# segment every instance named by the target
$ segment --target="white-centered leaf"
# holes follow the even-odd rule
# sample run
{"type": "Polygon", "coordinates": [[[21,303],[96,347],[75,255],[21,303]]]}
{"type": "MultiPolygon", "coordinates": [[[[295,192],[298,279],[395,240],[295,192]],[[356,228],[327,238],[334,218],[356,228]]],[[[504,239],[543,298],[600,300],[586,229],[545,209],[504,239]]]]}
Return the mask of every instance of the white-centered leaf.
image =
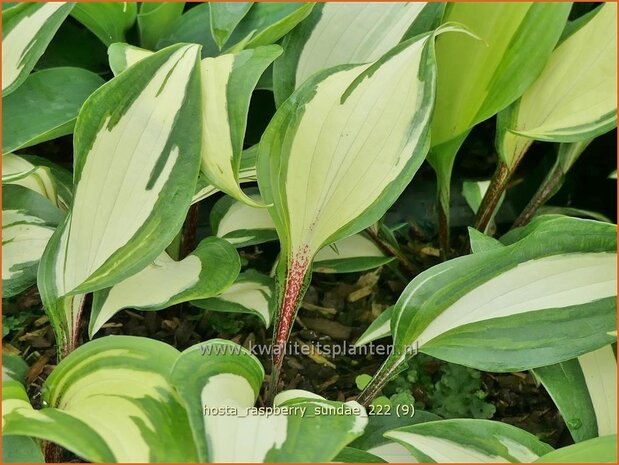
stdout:
{"type": "Polygon", "coordinates": [[[355,402],[344,403],[328,401],[312,393],[296,390],[283,392],[275,400],[274,407],[280,410],[267,413],[254,407],[264,376],[262,365],[250,351],[229,341],[221,340],[212,340],[192,347],[184,351],[174,366],[172,372],[173,381],[188,412],[201,462],[326,462],[332,460],[350,441],[361,435],[367,422],[366,410],[355,402]],[[216,409],[227,409],[228,415],[218,415],[216,409]],[[343,409],[337,415],[335,408],[343,409]]]}
{"type": "Polygon", "coordinates": [[[531,139],[567,142],[573,142],[594,137],[609,130],[616,125],[617,101],[617,5],[613,3],[604,3],[588,21],[569,36],[554,50],[541,74],[523,95],[511,113],[509,128],[511,132],[531,139]]]}
{"type": "Polygon", "coordinates": [[[606,334],[616,324],[616,225],[558,216],[537,219],[527,227],[504,237],[502,241],[508,245],[452,260],[431,268],[414,279],[405,290],[395,307],[393,318],[395,353],[392,360],[399,358],[398,363],[406,358],[406,348],[411,347],[445,360],[489,371],[513,371],[543,366],[569,359],[608,344],[612,338],[606,334]]]}
{"type": "MultiPolygon", "coordinates": [[[[88,98],[81,110],[75,127],[75,193],[69,216],[50,241],[39,269],[39,288],[50,319],[62,318],[62,312],[55,308],[60,297],[79,294],[109,287],[136,273],[155,260],[173,239],[180,228],[190,204],[199,170],[200,106],[199,45],[179,45],[170,47],[142,60],[104,85],[88,98]]],[[[57,334],[57,339],[61,341],[69,336],[57,334]]]]}
{"type": "MultiPolygon", "coordinates": [[[[331,67],[344,64],[355,64],[375,61],[399,43],[427,6],[425,2],[405,3],[354,3],[321,3],[316,5],[307,19],[286,36],[283,46],[285,51],[283,55],[274,65],[274,88],[276,100],[280,104],[297,88],[313,74],[331,67]]],[[[440,16],[441,11],[437,10],[434,16],[440,16]]],[[[416,33],[426,32],[429,28],[416,33]]]]}
{"type": "Polygon", "coordinates": [[[145,58],[155,53],[149,50],[134,46],[121,42],[111,44],[108,48],[108,57],[110,68],[115,76],[117,76],[132,65],[145,58]]]}
{"type": "Polygon", "coordinates": [[[540,441],[532,434],[510,425],[496,421],[469,419],[453,419],[418,424],[386,432],[384,436],[405,446],[419,462],[426,463],[432,462],[445,463],[457,462],[466,463],[526,463],[531,462],[553,450],[551,446],[540,441]]]}
{"type": "MultiPolygon", "coordinates": [[[[222,197],[213,207],[210,214],[210,224],[216,236],[225,239],[237,247],[243,247],[276,240],[277,236],[274,223],[266,209],[253,207],[229,197],[222,197]]],[[[370,239],[361,233],[359,233],[340,240],[323,248],[317,253],[313,266],[314,272],[327,273],[339,273],[363,271],[379,267],[394,260],[394,257],[385,256],[381,249],[370,239]]],[[[263,201],[256,190],[249,188],[246,193],[257,205],[263,201]]]]}
{"type": "Polygon", "coordinates": [[[70,172],[43,158],[29,155],[6,154],[2,156],[2,185],[9,185],[13,184],[25,187],[47,198],[55,206],[64,211],[68,210],[72,197],[72,177],[70,172]]]}
{"type": "Polygon", "coordinates": [[[306,289],[315,255],[324,246],[356,233],[376,222],[410,182],[426,155],[429,142],[429,122],[434,99],[436,65],[434,59],[434,33],[428,33],[402,43],[373,63],[361,65],[343,65],[316,74],[295,91],[279,108],[263,135],[258,150],[257,172],[260,191],[274,221],[282,247],[282,254],[277,276],[279,285],[276,344],[284,345],[299,304],[306,289]]]}
{"type": "Polygon", "coordinates": [[[202,85],[202,156],[201,167],[203,172],[212,184],[233,197],[252,205],[257,206],[239,187],[239,172],[249,105],[251,95],[260,77],[265,70],[281,53],[281,47],[274,45],[245,50],[234,54],[227,54],[212,58],[205,58],[201,63],[202,85]]]}
{"type": "Polygon", "coordinates": [[[37,193],[22,186],[14,185],[5,185],[3,189],[2,204],[2,297],[7,298],[16,295],[36,283],[37,270],[39,261],[48,242],[56,228],[64,220],[64,213],[59,210],[47,199],[37,193]]]}
{"type": "Polygon", "coordinates": [[[617,421],[615,413],[617,402],[617,363],[611,344],[574,359],[554,365],[534,369],[533,373],[541,381],[560,411],[575,441],[579,442],[599,436],[604,436],[608,434],[616,434],[617,421]]]}
{"type": "Polygon", "coordinates": [[[267,328],[270,326],[274,309],[274,290],[275,284],[273,278],[259,273],[252,270],[239,274],[236,282],[215,297],[205,298],[195,297],[201,299],[192,301],[192,305],[208,310],[221,312],[244,313],[252,314],[258,316],[267,328]]]}
{"type": "Polygon", "coordinates": [[[58,29],[75,5],[71,3],[61,2],[35,2],[31,3],[23,3],[2,13],[2,92],[5,97],[22,84],[39,59],[42,55],[58,29]]]}
{"type": "MultiPolygon", "coordinates": [[[[252,182],[256,181],[256,169],[255,165],[257,146],[252,146],[241,153],[240,168],[238,172],[238,182],[240,183],[252,182]]],[[[200,201],[220,191],[217,187],[213,186],[212,184],[204,174],[200,174],[196,187],[196,190],[192,199],[192,204],[200,201]]]]}
{"type": "Polygon", "coordinates": [[[205,299],[219,294],[233,283],[240,269],[240,260],[235,249],[225,241],[215,238],[208,238],[203,240],[193,252],[182,260],[176,262],[165,251],[151,264],[138,273],[111,287],[94,293],[89,329],[90,338],[108,321],[123,308],[134,308],[144,310],[159,310],[180,303],[195,299],[205,299]]]}
{"type": "MultiPolygon", "coordinates": [[[[268,66],[281,54],[281,47],[273,45],[203,59],[201,63],[202,101],[202,129],[201,168],[205,183],[210,187],[220,190],[239,200],[254,206],[262,206],[243,193],[239,184],[247,179],[249,173],[243,171],[243,144],[251,95],[260,77],[268,66]]],[[[152,52],[125,44],[114,44],[108,50],[110,65],[116,75],[122,73],[126,68],[152,54],[152,52]]],[[[212,192],[202,192],[195,195],[203,198],[212,192]]]]}
{"type": "Polygon", "coordinates": [[[374,222],[368,218],[379,217],[417,170],[427,150],[427,127],[434,94],[434,66],[432,36],[427,34],[397,47],[375,63],[339,68],[318,74],[304,85],[281,107],[264,134],[258,150],[258,179],[264,201],[275,206],[270,209],[288,260],[304,262],[306,268],[318,250],[328,243],[360,230],[374,222]]]}
{"type": "Polygon", "coordinates": [[[151,339],[125,336],[114,336],[97,339],[81,346],[62,361],[47,379],[43,391],[43,409],[34,411],[29,404],[24,390],[20,398],[19,385],[12,385],[14,396],[5,396],[7,384],[3,384],[3,434],[25,435],[55,442],[90,462],[126,463],[145,462],[196,462],[197,458],[187,414],[170,382],[170,372],[180,353],[171,346],[151,339]]]}

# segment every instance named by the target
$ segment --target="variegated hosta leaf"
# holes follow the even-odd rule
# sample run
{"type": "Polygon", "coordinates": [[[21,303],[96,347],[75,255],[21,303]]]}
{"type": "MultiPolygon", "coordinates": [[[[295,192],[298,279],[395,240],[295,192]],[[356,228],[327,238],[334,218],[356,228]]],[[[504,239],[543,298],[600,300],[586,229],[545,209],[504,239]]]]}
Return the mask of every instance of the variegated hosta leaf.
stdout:
{"type": "Polygon", "coordinates": [[[211,297],[219,294],[233,283],[240,270],[240,259],[235,249],[225,241],[217,238],[205,238],[193,252],[182,260],[176,262],[165,251],[151,264],[136,274],[107,289],[96,291],[93,296],[93,302],[89,328],[90,338],[122,308],[134,308],[142,310],[159,310],[186,301],[211,297]]]}
{"type": "Polygon", "coordinates": [[[540,441],[533,435],[523,430],[507,424],[495,421],[468,419],[456,419],[423,423],[385,432],[386,437],[395,441],[406,447],[418,462],[427,463],[431,462],[446,463],[456,462],[465,463],[490,463],[505,462],[524,463],[531,462],[552,451],[552,447],[540,441]]]}
{"type": "Polygon", "coordinates": [[[2,92],[5,97],[21,85],[42,55],[58,29],[74,6],[74,3],[58,2],[35,2],[31,3],[23,3],[2,13],[2,92]]]}
{"type": "MultiPolygon", "coordinates": [[[[243,144],[251,95],[262,73],[281,52],[281,47],[274,45],[247,50],[232,54],[226,54],[213,58],[204,58],[201,63],[202,101],[202,128],[201,167],[205,183],[226,193],[237,199],[254,206],[262,206],[243,193],[239,185],[248,175],[242,172],[242,160],[243,144]]],[[[116,76],[134,63],[152,54],[152,52],[125,44],[114,44],[109,49],[110,65],[116,76]]]]}
{"type": "Polygon", "coordinates": [[[113,453],[98,433],[87,423],[61,410],[50,408],[39,410],[33,410],[24,386],[20,381],[13,380],[3,381],[2,386],[2,435],[9,438],[30,437],[53,442],[83,458],[95,462],[114,462],[115,458],[113,453]]]}
{"type": "Polygon", "coordinates": [[[479,38],[446,35],[440,38],[437,43],[438,83],[436,104],[432,120],[432,147],[428,159],[438,175],[441,207],[446,214],[449,210],[449,189],[452,167],[457,153],[469,130],[476,124],[492,116],[518,98],[539,74],[561,35],[571,7],[571,3],[449,3],[443,21],[461,23],[479,38]]]}
{"type": "Polygon", "coordinates": [[[27,147],[68,134],[72,133],[76,117],[81,106],[88,96],[105,82],[95,73],[80,68],[62,67],[47,69],[31,74],[17,90],[2,99],[4,117],[2,123],[2,152],[6,154],[20,148],[27,147]]]}
{"type": "Polygon", "coordinates": [[[250,270],[239,275],[235,283],[216,296],[199,300],[192,301],[192,305],[208,310],[221,312],[244,313],[252,314],[258,316],[267,328],[270,326],[275,304],[274,299],[274,280],[270,277],[251,270],[250,270]]]}
{"type": "Polygon", "coordinates": [[[118,42],[111,44],[108,48],[108,57],[110,68],[116,77],[129,67],[141,60],[152,55],[154,52],[149,50],[127,44],[127,43],[118,42]]]}
{"type": "Polygon", "coordinates": [[[601,347],[614,339],[606,334],[616,326],[616,225],[564,217],[538,218],[524,231],[517,231],[501,239],[508,245],[446,262],[422,273],[409,284],[395,306],[393,318],[395,353],[392,357],[399,363],[406,358],[410,347],[445,360],[488,371],[506,372],[533,368],[563,361],[601,347]]]}
{"type": "MultiPolygon", "coordinates": [[[[313,74],[331,67],[344,64],[355,64],[375,61],[399,43],[427,5],[423,2],[407,3],[351,3],[320,3],[316,5],[307,19],[286,36],[283,45],[285,51],[281,58],[274,63],[274,88],[276,101],[279,105],[297,88],[313,74]]],[[[437,17],[443,11],[435,11],[437,17]]],[[[430,28],[416,32],[426,32],[430,28]]]]}
{"type": "Polygon", "coordinates": [[[322,248],[315,256],[313,264],[313,271],[319,273],[343,273],[365,271],[379,267],[395,260],[395,257],[385,255],[383,251],[377,246],[375,242],[362,233],[358,233],[342,239],[332,244],[322,248]]]}
{"type": "Polygon", "coordinates": [[[361,346],[382,338],[391,335],[391,321],[394,307],[390,306],[381,313],[370,325],[366,330],[358,339],[355,343],[356,346],[361,346]]]}
{"type": "MultiPolygon", "coordinates": [[[[50,241],[42,260],[38,280],[41,295],[51,320],[67,321],[58,299],[69,294],[77,295],[109,287],[136,273],[155,260],[173,239],[181,227],[190,204],[199,170],[200,106],[199,45],[180,45],[170,47],[142,60],[97,90],[85,103],[78,118],[75,131],[75,186],[74,199],[69,216],[50,241]]],[[[57,335],[60,346],[70,333],[57,335]]]]}
{"type": "Polygon", "coordinates": [[[103,3],[100,2],[96,3],[77,3],[71,14],[76,19],[90,30],[107,46],[115,42],[125,42],[125,32],[129,30],[136,21],[137,9],[137,2],[115,2],[103,3]]]}
{"type": "MultiPolygon", "coordinates": [[[[265,209],[255,208],[229,197],[223,197],[213,207],[210,214],[210,224],[216,236],[225,239],[237,247],[243,247],[262,243],[278,239],[273,220],[265,209]]],[[[381,249],[371,240],[361,233],[359,233],[340,240],[321,249],[316,255],[313,265],[313,271],[323,273],[342,273],[363,271],[379,267],[394,260],[394,257],[385,256],[381,249]]],[[[252,201],[258,204],[263,201],[256,190],[249,188],[246,193],[252,201]]]]}
{"type": "Polygon", "coordinates": [[[355,402],[344,403],[327,401],[317,395],[304,391],[286,391],[276,398],[274,407],[287,408],[286,415],[283,411],[261,413],[254,407],[264,376],[262,365],[249,351],[229,341],[223,340],[212,340],[185,350],[172,369],[172,378],[188,413],[201,462],[328,462],[353,439],[361,435],[367,421],[365,410],[355,402]],[[337,413],[326,409],[338,407],[349,410],[337,413]],[[218,415],[215,409],[224,409],[228,414],[218,415]]]}
{"type": "MultiPolygon", "coordinates": [[[[490,185],[490,181],[463,181],[462,194],[470,208],[475,214],[478,211],[484,197],[490,185]]],[[[486,228],[486,231],[492,227],[494,222],[494,218],[496,214],[503,202],[505,194],[503,193],[498,203],[494,213],[486,228]]]]}
{"type": "Polygon", "coordinates": [[[311,2],[254,2],[253,6],[239,23],[230,36],[226,44],[230,48],[234,50],[246,49],[273,44],[283,37],[310,14],[316,3],[311,2]]]}
{"type": "Polygon", "coordinates": [[[297,90],[278,110],[265,132],[259,144],[257,170],[260,190],[274,221],[283,249],[278,275],[278,313],[277,344],[284,344],[309,278],[312,263],[317,252],[324,246],[360,231],[377,221],[410,181],[425,157],[429,140],[429,120],[434,98],[435,71],[434,52],[434,34],[425,34],[400,44],[374,63],[362,65],[346,65],[316,74],[297,90]]]}
{"type": "Polygon", "coordinates": [[[534,374],[539,378],[559,409],[575,441],[581,441],[599,436],[605,436],[617,433],[617,363],[613,347],[609,345],[574,359],[554,365],[533,370],[534,374]]]}
{"type": "Polygon", "coordinates": [[[72,200],[72,176],[70,172],[58,166],[44,158],[28,155],[7,154],[2,156],[2,185],[19,185],[31,190],[47,198],[55,206],[64,211],[68,210],[72,200]]]}
{"type": "Polygon", "coordinates": [[[368,452],[375,456],[379,457],[388,463],[417,463],[416,459],[412,455],[409,450],[402,445],[396,442],[391,442],[387,441],[368,450],[368,452]]]}
{"type": "Polygon", "coordinates": [[[248,12],[254,4],[253,2],[210,2],[210,24],[211,34],[220,49],[222,49],[232,33],[238,24],[248,12]]]}
{"type": "Polygon", "coordinates": [[[389,462],[380,457],[363,450],[350,447],[346,447],[334,458],[333,462],[344,463],[386,463],[389,462]]]}
{"type": "Polygon", "coordinates": [[[535,462],[542,463],[617,463],[617,434],[605,436],[592,439],[558,449],[542,456],[535,462]]]}
{"type": "Polygon", "coordinates": [[[3,186],[2,205],[2,294],[3,298],[15,296],[36,283],[39,260],[49,240],[57,227],[64,219],[64,213],[56,208],[50,201],[37,193],[22,186],[14,185],[3,186]]]}
{"type": "MultiPolygon", "coordinates": [[[[277,235],[273,221],[268,212],[263,208],[256,208],[228,196],[224,196],[214,204],[209,216],[209,222],[214,234],[226,240],[237,247],[243,247],[277,240],[277,235]]],[[[249,188],[246,192],[252,203],[258,204],[263,203],[257,189],[249,188]]]]}
{"type": "Polygon", "coordinates": [[[185,6],[185,2],[141,2],[139,5],[139,13],[137,16],[137,20],[140,37],[140,44],[144,47],[151,50],[155,50],[159,39],[167,33],[173,24],[182,14],[185,6]]]}
{"type": "Polygon", "coordinates": [[[190,45],[172,46],[143,60],[95,92],[87,101],[81,111],[76,127],[75,196],[69,219],[56,238],[58,250],[51,252],[55,263],[66,263],[56,273],[54,284],[59,295],[89,291],[105,287],[133,274],[159,255],[180,228],[189,204],[198,171],[197,161],[199,125],[194,124],[200,110],[197,100],[199,76],[197,70],[199,47],[190,45]],[[122,103],[118,101],[117,95],[123,95],[122,103]]]}
{"type": "MultiPolygon", "coordinates": [[[[257,146],[253,146],[241,152],[240,163],[240,168],[238,172],[238,182],[241,183],[256,181],[256,169],[255,164],[256,158],[257,146]]],[[[192,205],[218,192],[220,192],[219,189],[212,185],[206,176],[200,173],[196,187],[196,190],[192,199],[192,205]]]]}
{"type": "Polygon", "coordinates": [[[113,336],[92,341],[79,348],[60,363],[46,381],[43,392],[43,410],[34,411],[30,406],[23,392],[20,405],[10,405],[10,409],[3,408],[4,434],[26,435],[55,442],[90,462],[191,462],[197,459],[186,413],[169,381],[169,373],[179,354],[173,347],[151,339],[123,336],[113,336]]]}
{"type": "Polygon", "coordinates": [[[211,184],[235,198],[251,205],[257,206],[239,187],[239,172],[250,98],[258,80],[264,71],[281,53],[281,47],[274,45],[219,56],[215,58],[205,58],[201,63],[202,85],[202,152],[201,169],[211,184]]]}
{"type": "Polygon", "coordinates": [[[616,41],[617,7],[616,3],[604,3],[590,19],[562,42],[551,55],[541,74],[504,118],[508,118],[506,124],[508,132],[498,144],[502,156],[508,162],[517,155],[520,138],[566,142],[573,142],[591,138],[603,133],[616,126],[617,100],[617,46],[616,41]]]}

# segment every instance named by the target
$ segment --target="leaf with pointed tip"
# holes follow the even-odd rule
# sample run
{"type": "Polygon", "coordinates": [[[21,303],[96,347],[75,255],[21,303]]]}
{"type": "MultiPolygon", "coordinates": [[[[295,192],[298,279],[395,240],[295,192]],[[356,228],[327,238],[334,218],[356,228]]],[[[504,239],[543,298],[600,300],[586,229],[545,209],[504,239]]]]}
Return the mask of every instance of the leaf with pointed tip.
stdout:
{"type": "Polygon", "coordinates": [[[212,57],[217,56],[220,52],[210,30],[210,2],[196,5],[174,21],[168,30],[159,40],[157,44],[157,49],[161,49],[174,44],[181,43],[196,43],[202,46],[201,57],[212,57]]]}
{"type": "MultiPolygon", "coordinates": [[[[94,92],[81,109],[75,128],[75,191],[70,213],[51,239],[42,258],[38,279],[39,290],[51,320],[64,321],[64,313],[58,302],[64,296],[82,294],[109,287],[136,273],[154,261],[172,240],[182,225],[193,195],[199,168],[200,108],[199,46],[181,44],[158,52],[142,60],[94,92]]],[[[60,347],[71,334],[56,334],[60,347]]]]}
{"type": "Polygon", "coordinates": [[[471,249],[473,253],[479,253],[498,248],[503,247],[503,244],[498,240],[490,236],[488,236],[480,232],[473,228],[469,227],[468,229],[471,249]]]}
{"type": "Polygon", "coordinates": [[[64,211],[68,210],[72,200],[72,176],[70,172],[44,158],[30,155],[23,155],[7,154],[2,156],[2,185],[19,185],[31,190],[47,198],[55,206],[64,211]]]}
{"type": "Polygon", "coordinates": [[[66,67],[67,68],[50,68],[31,74],[17,90],[3,98],[2,104],[4,117],[2,123],[2,153],[8,153],[21,148],[27,147],[72,133],[76,117],[81,106],[88,96],[105,82],[96,74],[83,69],[66,67]]]}
{"type": "Polygon", "coordinates": [[[479,38],[446,35],[438,39],[437,46],[438,76],[436,105],[432,121],[432,148],[427,158],[438,175],[441,207],[446,214],[449,210],[449,192],[452,167],[458,150],[472,127],[494,115],[517,99],[538,76],[560,37],[571,7],[571,3],[452,3],[447,6],[443,21],[461,23],[479,38]]]}
{"type": "Polygon", "coordinates": [[[395,441],[407,448],[417,461],[426,463],[433,462],[480,462],[484,463],[509,462],[531,462],[552,451],[552,447],[540,441],[533,435],[523,430],[502,422],[485,420],[469,419],[454,419],[429,422],[392,430],[384,434],[386,437],[395,441]]]}
{"type": "Polygon", "coordinates": [[[224,240],[212,237],[204,239],[192,253],[180,261],[173,261],[165,251],[151,264],[136,274],[116,284],[110,288],[94,292],[89,328],[89,334],[91,338],[101,327],[123,308],[133,308],[149,311],[154,311],[195,299],[203,299],[218,295],[232,284],[240,271],[240,259],[235,249],[224,240]]]}
{"type": "Polygon", "coordinates": [[[498,144],[500,156],[508,162],[516,156],[520,138],[560,142],[575,142],[589,139],[606,132],[616,126],[617,102],[617,47],[616,40],[617,4],[605,2],[588,21],[568,37],[554,50],[541,74],[506,115],[507,132],[498,144]]]}
{"type": "Polygon", "coordinates": [[[59,27],[74,7],[75,3],[57,2],[35,2],[31,3],[22,3],[2,13],[2,93],[4,98],[18,88],[26,79],[49,44],[59,27]]]}
{"type": "Polygon", "coordinates": [[[265,132],[259,145],[257,169],[260,191],[274,221],[283,248],[278,274],[278,314],[277,344],[284,344],[308,281],[313,260],[322,247],[358,232],[376,222],[399,195],[414,175],[425,157],[429,141],[429,123],[434,97],[435,72],[434,51],[434,34],[429,33],[400,44],[375,62],[362,65],[344,65],[317,73],[291,95],[279,108],[265,132]]]}
{"type": "MultiPolygon", "coordinates": [[[[238,173],[238,181],[241,185],[243,183],[256,181],[256,170],[255,165],[257,146],[253,146],[241,152],[240,161],[240,167],[238,173]]],[[[200,201],[218,192],[220,192],[219,189],[212,185],[205,175],[200,174],[192,200],[192,204],[200,201]]]]}
{"type": "Polygon", "coordinates": [[[108,48],[108,56],[110,68],[116,77],[129,67],[141,60],[152,55],[155,52],[138,47],[127,44],[127,43],[118,42],[110,45],[108,48]]]}
{"type": "Polygon", "coordinates": [[[227,41],[227,45],[235,50],[241,48],[247,49],[276,43],[309,15],[316,3],[306,2],[254,2],[253,6],[238,24],[227,41]]]}
{"type": "Polygon", "coordinates": [[[259,78],[267,67],[281,54],[281,47],[272,45],[219,56],[215,58],[205,58],[201,63],[202,85],[202,155],[201,168],[211,184],[237,199],[254,206],[259,206],[240,190],[239,180],[240,161],[243,145],[251,95],[259,78]]]}
{"type": "Polygon", "coordinates": [[[3,186],[2,207],[2,297],[7,298],[17,295],[36,283],[37,272],[39,261],[48,242],[57,227],[64,219],[64,213],[57,209],[49,200],[35,192],[22,186],[14,185],[3,186]]]}
{"type": "MultiPolygon", "coordinates": [[[[413,346],[420,351],[448,361],[488,371],[507,372],[533,368],[563,361],[601,347],[613,340],[606,333],[614,328],[616,323],[616,225],[564,217],[552,217],[528,226],[525,233],[516,230],[520,240],[510,245],[454,259],[429,269],[415,278],[405,290],[396,304],[393,316],[395,354],[390,357],[396,365],[406,359],[406,348],[413,346]]],[[[507,235],[502,241],[509,244],[510,239],[507,235]]]]}
{"type": "Polygon", "coordinates": [[[115,42],[125,42],[125,33],[132,27],[136,20],[137,14],[137,2],[84,3],[76,3],[75,8],[71,11],[71,15],[78,21],[91,31],[107,46],[115,42]]]}
{"type": "Polygon", "coordinates": [[[195,300],[191,302],[194,306],[212,311],[253,314],[259,317],[267,328],[270,326],[272,317],[274,310],[274,281],[271,277],[258,273],[253,270],[249,270],[239,275],[235,283],[216,296],[199,300],[195,300]]]}
{"type": "MultiPolygon", "coordinates": [[[[201,63],[202,101],[202,132],[201,167],[205,183],[243,202],[256,207],[262,206],[242,191],[239,184],[246,180],[247,174],[243,172],[243,144],[251,95],[262,72],[281,54],[281,47],[273,45],[203,59],[201,63]]],[[[152,52],[124,44],[114,44],[109,48],[110,66],[117,75],[136,62],[152,54],[152,52]]]]}
{"type": "Polygon", "coordinates": [[[162,36],[166,34],[177,19],[181,17],[186,2],[178,2],[141,2],[137,16],[138,29],[140,34],[140,44],[144,47],[150,50],[155,50],[158,42],[162,36]]]}
{"type": "Polygon", "coordinates": [[[357,347],[365,345],[371,342],[391,335],[391,321],[394,307],[390,306],[381,313],[370,325],[366,330],[358,339],[355,343],[357,347]]]}
{"type": "Polygon", "coordinates": [[[617,365],[616,356],[610,344],[597,350],[559,364],[534,369],[533,373],[542,383],[553,399],[566,423],[575,441],[578,442],[600,436],[617,433],[617,419],[615,413],[617,409],[617,365]]]}
{"type": "MultiPolygon", "coordinates": [[[[399,43],[424,10],[428,4],[423,2],[416,3],[320,3],[315,6],[308,18],[286,36],[283,43],[284,53],[274,66],[274,91],[277,104],[281,104],[289,95],[312,75],[318,72],[337,65],[366,63],[376,60],[399,43]]],[[[427,32],[430,28],[416,32],[427,32]]],[[[438,16],[441,11],[434,11],[438,16]]]]}
{"type": "Polygon", "coordinates": [[[210,26],[212,35],[219,48],[222,49],[236,27],[254,4],[253,2],[210,2],[210,26]]]}

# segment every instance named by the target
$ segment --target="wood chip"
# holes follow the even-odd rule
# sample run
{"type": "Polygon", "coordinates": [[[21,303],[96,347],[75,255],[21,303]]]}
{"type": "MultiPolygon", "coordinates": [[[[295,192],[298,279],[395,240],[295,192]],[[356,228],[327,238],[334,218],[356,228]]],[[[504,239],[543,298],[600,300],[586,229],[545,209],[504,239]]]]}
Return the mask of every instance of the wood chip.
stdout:
{"type": "Polygon", "coordinates": [[[27,373],[26,378],[26,384],[30,384],[34,382],[40,375],[45,367],[48,363],[51,355],[49,351],[48,351],[37,360],[30,368],[27,373]]]}
{"type": "Polygon", "coordinates": [[[364,287],[362,288],[357,290],[353,292],[348,296],[347,300],[352,303],[362,299],[372,294],[373,292],[373,287],[364,287]]]}
{"type": "Polygon", "coordinates": [[[353,329],[336,321],[323,318],[311,318],[305,317],[303,320],[306,327],[310,329],[331,337],[331,338],[339,340],[345,340],[349,338],[353,329]]]}
{"type": "Polygon", "coordinates": [[[334,315],[338,312],[335,308],[329,307],[323,307],[303,301],[301,304],[301,308],[305,309],[305,310],[318,312],[327,315],[334,315]]]}

